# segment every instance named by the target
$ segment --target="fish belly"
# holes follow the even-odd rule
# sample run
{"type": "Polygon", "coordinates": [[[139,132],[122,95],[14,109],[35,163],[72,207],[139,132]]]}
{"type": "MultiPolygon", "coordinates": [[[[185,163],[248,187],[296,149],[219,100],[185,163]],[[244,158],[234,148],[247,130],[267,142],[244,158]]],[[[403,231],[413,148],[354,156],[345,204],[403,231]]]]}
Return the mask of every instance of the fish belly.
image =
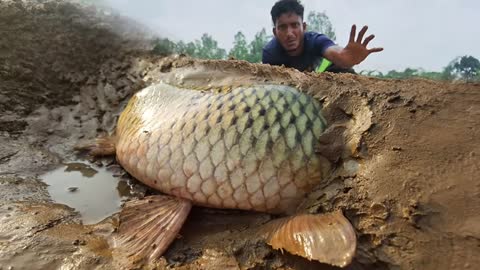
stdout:
{"type": "Polygon", "coordinates": [[[321,103],[291,87],[279,85],[260,85],[241,87],[218,93],[184,89],[161,83],[146,88],[134,95],[120,116],[116,130],[117,142],[116,152],[118,161],[126,170],[141,182],[162,192],[190,200],[195,204],[209,207],[251,210],[275,213],[288,212],[297,205],[304,195],[328,173],[329,162],[315,152],[315,146],[327,123],[321,113],[321,103]]]}

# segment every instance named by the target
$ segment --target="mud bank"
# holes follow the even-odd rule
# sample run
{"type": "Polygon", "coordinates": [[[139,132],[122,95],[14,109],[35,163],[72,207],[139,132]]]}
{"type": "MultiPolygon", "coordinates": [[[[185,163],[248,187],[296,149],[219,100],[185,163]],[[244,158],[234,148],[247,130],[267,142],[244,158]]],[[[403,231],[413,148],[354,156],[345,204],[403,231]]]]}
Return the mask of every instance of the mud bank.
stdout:
{"type": "MultiPolygon", "coordinates": [[[[73,151],[73,146],[78,142],[112,130],[119,114],[129,97],[136,91],[159,80],[196,88],[220,87],[259,83],[291,84],[322,101],[330,128],[325,135],[325,143],[336,137],[339,147],[331,147],[337,170],[331,178],[314,189],[299,210],[315,213],[341,209],[355,227],[359,242],[355,262],[347,269],[476,269],[480,261],[480,138],[480,84],[451,84],[422,80],[382,80],[354,75],[310,74],[264,65],[254,65],[239,61],[200,61],[184,57],[160,58],[149,54],[148,32],[128,19],[91,7],[57,1],[1,1],[0,9],[0,266],[15,269],[111,269],[117,267],[110,239],[117,225],[115,214],[96,224],[82,226],[82,217],[76,210],[54,202],[41,178],[43,174],[70,162],[84,158],[73,151]]],[[[200,269],[337,269],[272,250],[252,235],[258,226],[275,217],[265,214],[195,208],[178,238],[158,264],[146,268],[200,269]]],[[[117,166],[112,158],[86,161],[104,167],[129,187],[130,197],[139,197],[152,192],[136,182],[117,166]]]]}

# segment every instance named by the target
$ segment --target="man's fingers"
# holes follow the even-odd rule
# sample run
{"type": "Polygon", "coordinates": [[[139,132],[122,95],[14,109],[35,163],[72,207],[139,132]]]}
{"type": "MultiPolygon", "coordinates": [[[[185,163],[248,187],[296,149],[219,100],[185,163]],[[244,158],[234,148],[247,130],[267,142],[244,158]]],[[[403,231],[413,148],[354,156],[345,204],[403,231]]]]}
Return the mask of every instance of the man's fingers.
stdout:
{"type": "Polygon", "coordinates": [[[357,39],[357,43],[362,43],[362,42],[364,35],[368,28],[368,26],[364,26],[360,31],[357,39]]]}
{"type": "Polygon", "coordinates": [[[354,40],[356,33],[356,25],[354,25],[356,24],[352,25],[350,35],[349,42],[354,42],[354,40]]]}
{"type": "Polygon", "coordinates": [[[372,34],[373,35],[368,36],[364,41],[362,44],[364,47],[367,47],[368,43],[376,36],[372,34]]]}
{"type": "Polygon", "coordinates": [[[368,50],[369,54],[372,53],[383,51],[383,48],[377,47],[376,48],[372,48],[368,50]]]}

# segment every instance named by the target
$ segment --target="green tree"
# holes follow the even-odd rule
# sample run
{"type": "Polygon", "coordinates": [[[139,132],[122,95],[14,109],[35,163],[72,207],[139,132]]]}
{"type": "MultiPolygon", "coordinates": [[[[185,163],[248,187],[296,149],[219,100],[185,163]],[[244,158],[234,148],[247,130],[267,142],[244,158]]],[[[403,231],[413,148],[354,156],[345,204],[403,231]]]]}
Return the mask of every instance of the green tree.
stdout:
{"type": "Polygon", "coordinates": [[[267,35],[265,28],[262,28],[262,30],[256,33],[253,40],[250,43],[248,47],[249,51],[249,54],[246,60],[252,63],[257,63],[261,62],[262,58],[262,56],[263,48],[268,41],[268,40],[272,37],[267,35]]]}
{"type": "Polygon", "coordinates": [[[455,80],[476,81],[480,81],[480,61],[474,57],[465,55],[466,56],[457,57],[450,62],[443,70],[442,75],[442,79],[447,80],[455,80]]]}
{"type": "Polygon", "coordinates": [[[195,43],[191,42],[187,43],[182,42],[184,41],[179,41],[176,45],[176,52],[181,54],[185,54],[191,56],[191,57],[195,57],[197,50],[195,43]]]}
{"type": "Polygon", "coordinates": [[[326,35],[328,37],[333,40],[336,40],[336,35],[334,29],[330,20],[328,17],[325,12],[318,12],[310,11],[307,17],[307,30],[322,33],[326,35]]]}
{"type": "Polygon", "coordinates": [[[152,41],[153,48],[153,52],[160,55],[169,55],[176,52],[177,47],[175,43],[167,38],[157,38],[152,41]]]}
{"type": "Polygon", "coordinates": [[[420,77],[433,80],[440,80],[444,79],[442,77],[443,73],[441,72],[428,71],[424,71],[422,70],[419,75],[419,77],[420,77]]]}
{"type": "Polygon", "coordinates": [[[222,59],[226,58],[226,52],[225,50],[218,47],[218,45],[217,41],[212,38],[211,36],[206,33],[204,33],[201,38],[200,40],[196,40],[195,42],[196,50],[195,57],[206,59],[222,59]]]}
{"type": "Polygon", "coordinates": [[[373,77],[383,78],[385,77],[383,73],[381,71],[375,70],[363,70],[358,73],[361,75],[363,75],[373,77]]]}
{"type": "Polygon", "coordinates": [[[441,72],[436,72],[426,71],[422,69],[407,68],[403,71],[391,70],[385,74],[379,71],[374,70],[370,71],[366,70],[361,71],[360,74],[368,76],[376,77],[381,78],[402,79],[415,78],[423,78],[435,80],[440,80],[445,79],[442,77],[443,73],[441,72]]]}
{"type": "Polygon", "coordinates": [[[380,73],[379,77],[385,78],[400,79],[406,79],[415,77],[419,77],[420,73],[419,70],[411,68],[407,68],[403,71],[401,71],[391,70],[385,74],[380,73]]]}
{"type": "Polygon", "coordinates": [[[239,60],[247,60],[247,59],[249,55],[249,50],[248,48],[246,39],[244,35],[240,30],[235,36],[234,39],[234,44],[233,48],[229,51],[229,56],[233,57],[239,60]]]}
{"type": "Polygon", "coordinates": [[[479,75],[480,75],[480,61],[476,58],[472,56],[468,56],[466,55],[461,57],[457,58],[452,62],[450,64],[454,74],[456,74],[456,77],[462,79],[466,81],[472,81],[477,80],[479,75]]]}
{"type": "Polygon", "coordinates": [[[441,76],[442,80],[446,80],[450,81],[455,79],[455,75],[454,73],[452,61],[450,64],[445,67],[443,71],[441,76]]]}

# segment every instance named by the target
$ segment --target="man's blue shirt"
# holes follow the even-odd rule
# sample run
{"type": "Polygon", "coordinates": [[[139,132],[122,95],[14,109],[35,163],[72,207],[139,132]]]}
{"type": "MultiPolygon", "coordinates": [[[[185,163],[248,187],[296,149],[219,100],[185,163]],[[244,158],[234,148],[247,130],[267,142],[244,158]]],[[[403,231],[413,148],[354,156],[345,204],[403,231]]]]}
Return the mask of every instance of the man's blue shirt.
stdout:
{"type": "Polygon", "coordinates": [[[298,56],[289,56],[275,37],[263,47],[262,62],[264,63],[274,65],[283,65],[297,69],[301,71],[313,71],[319,64],[326,49],[331,46],[336,45],[333,41],[323,34],[312,32],[306,32],[304,35],[304,50],[302,54],[298,56]]]}

